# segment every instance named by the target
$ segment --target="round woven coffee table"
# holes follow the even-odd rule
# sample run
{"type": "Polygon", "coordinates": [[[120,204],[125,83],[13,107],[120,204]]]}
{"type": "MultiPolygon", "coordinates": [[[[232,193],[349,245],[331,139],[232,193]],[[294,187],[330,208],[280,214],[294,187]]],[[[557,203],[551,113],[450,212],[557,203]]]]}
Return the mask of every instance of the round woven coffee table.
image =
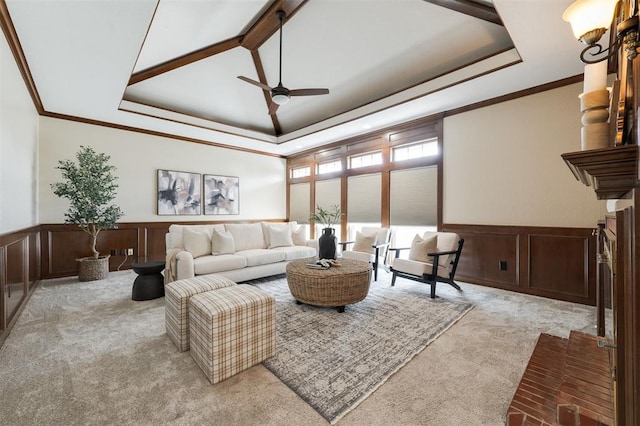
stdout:
{"type": "Polygon", "coordinates": [[[291,261],[286,268],[287,280],[291,293],[298,303],[303,303],[316,306],[326,306],[337,307],[339,312],[344,312],[345,305],[359,302],[367,296],[371,279],[371,266],[368,262],[346,259],[337,259],[341,266],[333,266],[328,269],[314,269],[307,267],[307,263],[316,262],[315,258],[291,261]]]}

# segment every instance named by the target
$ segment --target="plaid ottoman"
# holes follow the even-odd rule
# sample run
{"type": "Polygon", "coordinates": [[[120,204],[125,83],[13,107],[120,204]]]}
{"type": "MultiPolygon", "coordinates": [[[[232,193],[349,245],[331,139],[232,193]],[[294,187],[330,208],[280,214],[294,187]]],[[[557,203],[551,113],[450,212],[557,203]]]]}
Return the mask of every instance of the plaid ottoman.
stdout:
{"type": "Polygon", "coordinates": [[[261,290],[250,285],[243,284],[195,295],[189,301],[191,356],[213,385],[275,355],[276,340],[275,321],[275,298],[261,290]]]}
{"type": "Polygon", "coordinates": [[[177,347],[180,352],[189,351],[189,325],[188,302],[191,297],[197,294],[236,285],[236,283],[222,276],[213,274],[209,275],[203,275],[171,282],[165,285],[165,326],[167,334],[177,347]]]}

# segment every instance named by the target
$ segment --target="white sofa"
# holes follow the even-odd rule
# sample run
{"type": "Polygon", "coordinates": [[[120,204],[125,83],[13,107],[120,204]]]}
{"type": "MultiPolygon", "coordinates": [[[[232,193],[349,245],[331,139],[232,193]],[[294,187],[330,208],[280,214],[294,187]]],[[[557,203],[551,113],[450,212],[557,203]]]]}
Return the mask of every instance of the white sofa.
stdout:
{"type": "Polygon", "coordinates": [[[188,225],[172,224],[166,236],[166,258],[165,283],[198,275],[218,274],[236,282],[240,282],[267,276],[285,273],[287,263],[292,260],[316,256],[316,251],[312,241],[306,240],[305,227],[298,227],[297,222],[261,222],[241,224],[188,225]]]}

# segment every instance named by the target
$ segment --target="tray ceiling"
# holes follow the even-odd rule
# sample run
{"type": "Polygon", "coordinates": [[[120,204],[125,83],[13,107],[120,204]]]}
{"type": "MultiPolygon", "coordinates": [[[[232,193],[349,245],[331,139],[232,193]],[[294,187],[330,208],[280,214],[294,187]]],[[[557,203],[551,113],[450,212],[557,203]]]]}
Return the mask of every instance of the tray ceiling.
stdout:
{"type": "Polygon", "coordinates": [[[557,2],[545,13],[524,2],[497,0],[495,10],[491,2],[452,2],[413,0],[215,0],[98,0],[87,2],[56,0],[6,0],[7,7],[42,105],[47,112],[152,130],[161,133],[284,155],[378,127],[382,127],[463,104],[502,94],[505,88],[542,83],[582,72],[575,57],[539,72],[539,78],[525,74],[533,71],[525,68],[521,84],[482,84],[483,78],[523,64],[556,53],[559,48],[580,50],[559,16],[569,2],[557,2]],[[329,95],[294,97],[271,116],[267,113],[270,99],[266,92],[237,78],[242,75],[274,87],[278,82],[279,38],[276,10],[288,12],[283,28],[282,84],[290,89],[323,87],[331,90],[329,95]],[[521,29],[535,29],[536,23],[548,19],[550,36],[561,32],[563,41],[545,52],[534,47],[521,29]],[[453,9],[439,5],[444,3],[459,5],[453,9]]]}

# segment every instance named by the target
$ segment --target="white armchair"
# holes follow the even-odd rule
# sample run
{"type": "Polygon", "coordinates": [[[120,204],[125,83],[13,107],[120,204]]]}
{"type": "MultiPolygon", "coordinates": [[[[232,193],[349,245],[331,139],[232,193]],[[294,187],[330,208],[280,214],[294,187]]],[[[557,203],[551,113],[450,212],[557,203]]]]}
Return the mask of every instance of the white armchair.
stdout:
{"type": "Polygon", "coordinates": [[[436,283],[441,282],[449,284],[458,290],[462,289],[453,281],[464,242],[457,234],[448,232],[427,232],[422,236],[416,235],[410,247],[392,248],[388,249],[396,252],[390,268],[393,274],[391,285],[395,286],[395,281],[398,276],[404,278],[425,283],[431,286],[430,298],[435,298],[436,292],[436,283]],[[409,259],[404,259],[399,257],[401,251],[409,249],[409,259]]]}
{"type": "Polygon", "coordinates": [[[389,228],[367,227],[363,227],[360,231],[356,232],[356,236],[355,241],[339,242],[342,247],[342,257],[348,259],[364,261],[372,264],[374,281],[377,281],[378,273],[378,267],[380,263],[380,259],[382,259],[382,264],[386,266],[386,260],[391,239],[391,232],[389,228]],[[346,246],[353,244],[352,250],[347,250],[346,246]]]}

